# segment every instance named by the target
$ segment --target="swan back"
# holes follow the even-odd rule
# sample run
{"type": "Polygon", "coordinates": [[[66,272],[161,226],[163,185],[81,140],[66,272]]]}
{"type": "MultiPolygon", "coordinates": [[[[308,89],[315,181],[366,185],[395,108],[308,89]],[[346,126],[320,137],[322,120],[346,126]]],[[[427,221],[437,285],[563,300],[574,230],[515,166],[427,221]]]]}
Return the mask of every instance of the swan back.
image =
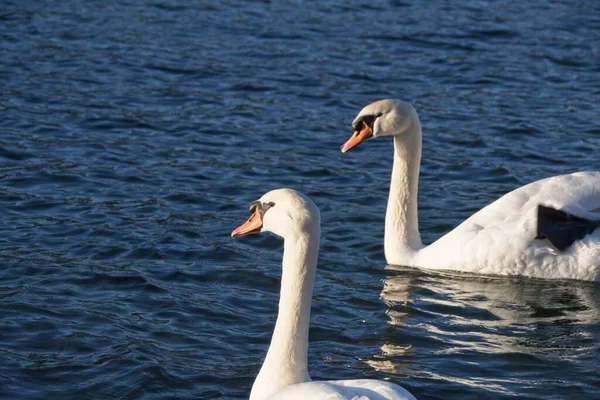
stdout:
{"type": "Polygon", "coordinates": [[[362,379],[357,380],[321,381],[303,383],[287,387],[274,395],[268,398],[268,400],[295,400],[318,399],[353,400],[416,400],[412,394],[403,388],[390,382],[378,380],[362,379]]]}

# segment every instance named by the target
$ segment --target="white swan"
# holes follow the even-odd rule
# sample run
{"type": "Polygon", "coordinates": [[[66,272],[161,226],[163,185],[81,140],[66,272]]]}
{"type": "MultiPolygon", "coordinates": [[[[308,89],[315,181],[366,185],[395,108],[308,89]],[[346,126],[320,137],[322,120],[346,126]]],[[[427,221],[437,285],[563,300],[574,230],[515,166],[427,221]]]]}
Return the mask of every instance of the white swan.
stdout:
{"type": "Polygon", "coordinates": [[[233,238],[250,233],[259,232],[271,232],[284,238],[284,250],[282,268],[281,290],[278,315],[269,350],[251,391],[250,400],[277,399],[291,400],[296,399],[373,399],[387,400],[414,399],[412,395],[401,387],[386,381],[370,380],[310,381],[307,366],[308,334],[312,294],[314,285],[320,238],[320,213],[315,204],[306,196],[290,189],[278,189],[267,193],[250,205],[250,219],[232,232],[233,238]]]}
{"type": "Polygon", "coordinates": [[[380,100],[365,107],[353,121],[353,136],[341,147],[343,153],[372,137],[393,136],[395,147],[390,190],[385,221],[384,251],[387,262],[391,264],[499,275],[519,275],[542,278],[600,280],[600,229],[595,229],[600,226],[600,172],[581,172],[547,178],[528,184],[509,193],[477,212],[453,230],[428,246],[422,244],[418,228],[417,197],[422,140],[421,125],[415,109],[409,104],[398,100],[380,100]]]}

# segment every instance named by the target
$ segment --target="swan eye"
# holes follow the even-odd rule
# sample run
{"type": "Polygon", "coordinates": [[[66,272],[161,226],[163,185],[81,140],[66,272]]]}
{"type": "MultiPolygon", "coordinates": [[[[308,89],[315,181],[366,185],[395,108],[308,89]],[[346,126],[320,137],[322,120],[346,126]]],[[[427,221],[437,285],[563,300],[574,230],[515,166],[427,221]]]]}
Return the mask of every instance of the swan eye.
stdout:
{"type": "Polygon", "coordinates": [[[273,202],[269,202],[267,205],[270,207],[274,207],[275,205],[275,203],[273,202]]]}

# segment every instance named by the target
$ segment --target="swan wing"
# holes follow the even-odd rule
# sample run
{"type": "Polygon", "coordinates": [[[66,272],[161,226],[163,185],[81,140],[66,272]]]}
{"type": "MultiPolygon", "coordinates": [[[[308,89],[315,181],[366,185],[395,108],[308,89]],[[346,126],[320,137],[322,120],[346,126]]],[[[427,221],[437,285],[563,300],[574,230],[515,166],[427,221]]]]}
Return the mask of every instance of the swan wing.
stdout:
{"type": "Polygon", "coordinates": [[[559,251],[546,240],[538,239],[538,206],[550,207],[570,214],[579,218],[594,220],[600,219],[600,172],[579,172],[573,174],[551,177],[531,183],[508,193],[496,201],[485,207],[466,220],[455,229],[421,251],[415,264],[421,267],[441,269],[450,269],[468,272],[507,275],[521,275],[544,278],[554,278],[596,280],[600,279],[600,228],[574,243],[563,251],[559,251]]]}

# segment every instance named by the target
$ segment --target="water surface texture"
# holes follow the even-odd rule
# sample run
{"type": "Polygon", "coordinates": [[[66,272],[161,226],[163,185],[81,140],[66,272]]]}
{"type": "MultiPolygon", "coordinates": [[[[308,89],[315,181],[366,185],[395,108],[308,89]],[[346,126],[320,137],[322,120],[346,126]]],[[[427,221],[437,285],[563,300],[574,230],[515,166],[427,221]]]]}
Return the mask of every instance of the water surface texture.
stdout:
{"type": "Polygon", "coordinates": [[[507,191],[546,176],[599,168],[600,128],[600,3],[596,1],[321,1],[8,1],[0,4],[0,399],[246,399],[266,351],[277,311],[282,243],[269,235],[230,240],[229,233],[247,217],[247,205],[270,189],[289,186],[309,194],[321,209],[323,235],[310,334],[309,368],[313,379],[374,378],[396,381],[422,399],[585,399],[600,398],[600,287],[594,283],[453,275],[384,266],[383,225],[393,150],[390,138],[371,141],[343,156],[338,149],[351,133],[350,122],[366,103],[389,96],[413,102],[423,122],[424,141],[419,200],[422,237],[428,243],[507,191]]]}

